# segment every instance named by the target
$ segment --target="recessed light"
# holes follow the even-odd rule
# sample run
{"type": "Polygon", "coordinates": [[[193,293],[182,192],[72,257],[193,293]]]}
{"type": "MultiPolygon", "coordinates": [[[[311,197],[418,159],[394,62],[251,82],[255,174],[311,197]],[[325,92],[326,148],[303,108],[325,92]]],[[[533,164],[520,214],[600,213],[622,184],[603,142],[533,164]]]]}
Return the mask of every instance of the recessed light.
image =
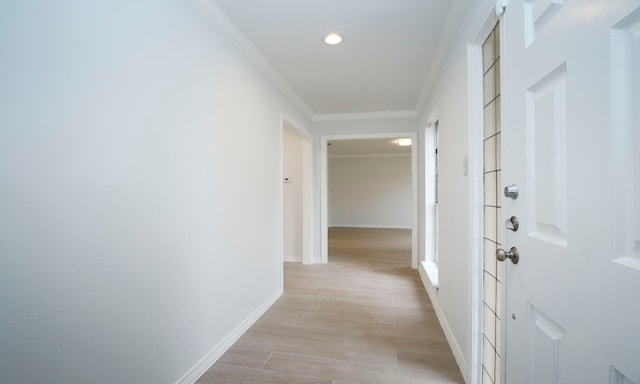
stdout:
{"type": "Polygon", "coordinates": [[[400,138],[396,140],[397,145],[402,146],[410,146],[412,143],[412,139],[410,138],[400,138]]]}
{"type": "Polygon", "coordinates": [[[327,35],[324,40],[326,44],[332,45],[336,45],[341,43],[343,39],[340,35],[333,33],[328,35],[327,35]]]}

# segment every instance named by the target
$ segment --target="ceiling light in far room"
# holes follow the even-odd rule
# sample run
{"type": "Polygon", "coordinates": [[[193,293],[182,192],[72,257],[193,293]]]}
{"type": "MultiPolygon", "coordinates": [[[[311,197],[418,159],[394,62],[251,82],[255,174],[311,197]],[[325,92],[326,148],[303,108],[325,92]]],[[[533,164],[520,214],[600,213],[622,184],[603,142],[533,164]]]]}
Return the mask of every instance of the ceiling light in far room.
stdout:
{"type": "Polygon", "coordinates": [[[326,44],[331,45],[336,45],[341,43],[343,39],[341,36],[335,33],[330,33],[332,34],[327,35],[324,40],[326,44]]]}
{"type": "Polygon", "coordinates": [[[400,138],[396,140],[396,144],[400,146],[410,146],[412,143],[412,139],[410,138],[400,138]]]}

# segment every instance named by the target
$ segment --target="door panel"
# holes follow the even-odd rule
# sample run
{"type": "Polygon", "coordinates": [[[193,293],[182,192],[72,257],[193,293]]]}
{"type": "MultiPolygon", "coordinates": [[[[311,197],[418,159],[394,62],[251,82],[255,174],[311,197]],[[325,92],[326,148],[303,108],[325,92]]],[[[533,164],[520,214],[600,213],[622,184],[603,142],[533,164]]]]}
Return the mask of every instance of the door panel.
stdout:
{"type": "Polygon", "coordinates": [[[527,328],[528,328],[526,344],[528,348],[526,352],[529,357],[527,361],[526,372],[526,384],[536,384],[543,383],[556,384],[562,382],[560,376],[561,370],[560,353],[566,331],[549,317],[529,303],[527,314],[527,328]]]}
{"type": "Polygon", "coordinates": [[[503,199],[503,221],[514,214],[522,225],[517,232],[507,231],[503,248],[518,247],[520,255],[518,265],[506,260],[506,306],[503,324],[506,330],[506,383],[640,383],[640,202],[638,142],[640,123],[640,0],[510,0],[502,21],[502,104],[503,108],[502,155],[503,186],[514,183],[520,188],[517,199],[503,199]]]}
{"type": "Polygon", "coordinates": [[[566,125],[566,65],[562,64],[526,91],[526,124],[527,182],[529,186],[528,211],[529,230],[532,236],[556,245],[566,246],[566,200],[567,196],[566,173],[567,164],[566,125]]]}
{"type": "Polygon", "coordinates": [[[614,27],[611,33],[612,96],[614,166],[615,212],[621,219],[615,223],[615,236],[614,240],[616,261],[633,268],[640,269],[640,204],[633,199],[640,194],[640,134],[640,72],[640,9],[634,12],[614,27]],[[625,167],[625,164],[633,164],[633,167],[625,167]]]}

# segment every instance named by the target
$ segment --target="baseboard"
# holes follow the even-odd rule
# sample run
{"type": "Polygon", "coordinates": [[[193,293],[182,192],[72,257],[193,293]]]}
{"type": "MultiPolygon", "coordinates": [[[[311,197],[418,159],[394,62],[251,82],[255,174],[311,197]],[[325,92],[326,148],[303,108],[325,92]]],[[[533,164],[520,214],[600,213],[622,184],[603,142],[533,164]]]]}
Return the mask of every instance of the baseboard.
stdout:
{"type": "Polygon", "coordinates": [[[438,319],[453,353],[464,380],[467,384],[469,381],[468,374],[469,374],[467,362],[464,358],[463,352],[456,340],[443,312],[439,304],[437,288],[433,287],[430,282],[423,264],[420,262],[419,269],[419,273],[424,286],[432,303],[438,319]]]}
{"type": "Polygon", "coordinates": [[[333,224],[328,227],[356,228],[366,228],[393,229],[411,229],[411,226],[393,225],[382,225],[360,224],[333,224]]]}
{"type": "Polygon", "coordinates": [[[258,308],[226,337],[208,353],[192,368],[181,378],[174,384],[193,384],[220,358],[272,305],[284,292],[280,289],[258,308]]]}
{"type": "Polygon", "coordinates": [[[290,256],[284,255],[283,257],[283,261],[286,262],[294,262],[301,263],[302,261],[302,257],[300,256],[290,256]]]}

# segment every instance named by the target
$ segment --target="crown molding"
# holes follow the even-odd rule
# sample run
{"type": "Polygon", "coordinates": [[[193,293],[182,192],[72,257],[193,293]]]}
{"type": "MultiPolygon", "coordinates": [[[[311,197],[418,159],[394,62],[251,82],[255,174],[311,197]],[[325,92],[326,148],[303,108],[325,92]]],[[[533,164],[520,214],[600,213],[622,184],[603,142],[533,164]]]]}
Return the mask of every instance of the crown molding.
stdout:
{"type": "Polygon", "coordinates": [[[451,1],[450,10],[447,15],[444,22],[444,27],[437,44],[433,60],[426,77],[416,104],[416,111],[422,113],[426,105],[427,99],[430,94],[438,76],[443,67],[445,60],[450,49],[456,34],[463,19],[470,2],[469,0],[458,0],[456,1],[451,1]]]}
{"type": "Polygon", "coordinates": [[[199,11],[219,29],[225,36],[231,40],[248,59],[261,70],[270,81],[297,107],[312,121],[314,115],[313,111],[274,68],[250,41],[218,6],[213,0],[190,0],[195,8],[199,11]]]}
{"type": "Polygon", "coordinates": [[[328,114],[317,114],[313,116],[312,121],[315,122],[349,120],[383,119],[396,118],[417,118],[419,115],[416,110],[399,110],[397,111],[384,111],[376,112],[354,113],[328,114]]]}

